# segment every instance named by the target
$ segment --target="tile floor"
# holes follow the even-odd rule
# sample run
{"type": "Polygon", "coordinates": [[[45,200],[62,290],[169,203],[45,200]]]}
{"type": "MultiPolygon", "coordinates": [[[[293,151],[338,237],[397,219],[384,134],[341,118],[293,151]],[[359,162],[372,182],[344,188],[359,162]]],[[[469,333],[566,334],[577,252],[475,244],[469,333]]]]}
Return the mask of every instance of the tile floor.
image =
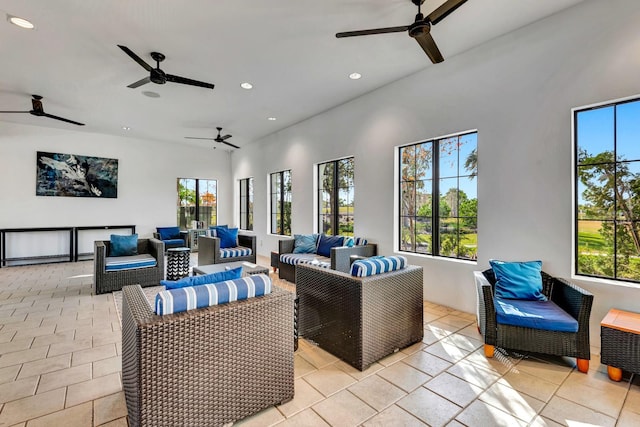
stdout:
{"type": "MultiPolygon", "coordinates": [[[[303,339],[295,356],[295,398],[286,404],[265,410],[235,424],[244,427],[277,425],[282,426],[530,426],[636,426],[640,425],[640,376],[627,376],[620,384],[609,381],[596,353],[592,358],[588,375],[577,372],[570,359],[542,360],[498,353],[492,360],[484,357],[472,314],[425,302],[425,341],[386,357],[362,373],[303,339]]],[[[94,296],[91,291],[93,262],[81,262],[4,268],[0,269],[0,426],[128,426],[121,378],[121,330],[111,294],[94,296]]],[[[268,265],[270,260],[263,258],[258,263],[268,265]]]]}

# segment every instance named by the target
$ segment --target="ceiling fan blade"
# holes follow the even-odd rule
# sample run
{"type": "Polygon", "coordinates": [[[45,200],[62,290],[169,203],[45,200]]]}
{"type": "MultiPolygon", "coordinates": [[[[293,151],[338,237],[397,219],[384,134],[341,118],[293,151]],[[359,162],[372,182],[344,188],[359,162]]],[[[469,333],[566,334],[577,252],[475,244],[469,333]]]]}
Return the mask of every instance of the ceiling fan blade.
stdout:
{"type": "Polygon", "coordinates": [[[148,71],[151,72],[152,68],[149,64],[148,64],[136,54],[127,47],[126,46],[118,45],[119,49],[120,48],[129,56],[135,61],[148,71]]]}
{"type": "Polygon", "coordinates": [[[391,27],[374,29],[354,31],[342,32],[336,34],[336,38],[343,38],[348,37],[368,35],[389,33],[402,32],[407,31],[409,27],[407,26],[399,26],[397,27],[391,27]]]}
{"type": "Polygon", "coordinates": [[[185,137],[185,139],[189,139],[204,140],[215,140],[215,138],[211,138],[197,137],[185,137]]]}
{"type": "Polygon", "coordinates": [[[28,113],[31,111],[0,111],[0,113],[28,113]]]}
{"type": "Polygon", "coordinates": [[[241,148],[231,143],[224,141],[221,142],[223,143],[237,149],[239,149],[241,148]]]}
{"type": "Polygon", "coordinates": [[[199,81],[179,76],[168,74],[166,74],[166,80],[171,82],[184,84],[207,88],[214,89],[214,84],[199,81]]]}
{"type": "Polygon", "coordinates": [[[46,113],[45,113],[40,116],[42,116],[66,122],[77,125],[82,126],[83,126],[86,124],[67,119],[57,116],[46,113]]]}
{"type": "Polygon", "coordinates": [[[127,87],[132,88],[136,88],[140,86],[150,82],[150,77],[146,77],[142,79],[127,86],[127,87]]]}
{"type": "Polygon", "coordinates": [[[468,0],[447,0],[446,2],[429,14],[425,19],[434,25],[441,21],[453,12],[468,0]]]}
{"type": "Polygon", "coordinates": [[[220,137],[221,141],[222,139],[223,141],[232,137],[232,135],[227,135],[220,137]]]}
{"type": "Polygon", "coordinates": [[[444,59],[436,44],[434,40],[429,32],[423,32],[421,35],[414,37],[419,44],[433,63],[439,63],[444,61],[444,59]]]}

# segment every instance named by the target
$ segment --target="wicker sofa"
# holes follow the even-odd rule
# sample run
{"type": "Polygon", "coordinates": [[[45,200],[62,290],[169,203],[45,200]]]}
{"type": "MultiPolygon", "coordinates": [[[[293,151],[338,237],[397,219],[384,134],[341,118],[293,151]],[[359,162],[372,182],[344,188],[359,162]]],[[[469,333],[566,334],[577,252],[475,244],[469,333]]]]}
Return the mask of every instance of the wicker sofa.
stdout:
{"type": "Polygon", "coordinates": [[[578,331],[574,333],[554,331],[501,324],[497,323],[494,299],[494,291],[496,279],[492,268],[481,272],[477,270],[474,274],[478,298],[477,314],[479,331],[484,338],[486,357],[492,357],[496,347],[518,351],[541,353],[560,356],[577,357],[577,368],[582,372],[587,372],[590,358],[589,321],[593,300],[592,294],[565,280],[551,276],[545,272],[541,272],[543,286],[542,293],[572,317],[578,321],[578,331]]]}
{"type": "Polygon", "coordinates": [[[402,348],[422,340],[423,336],[423,269],[419,266],[408,266],[400,270],[364,277],[355,277],[347,273],[306,264],[296,266],[296,290],[299,298],[298,317],[299,335],[316,343],[321,347],[358,369],[363,370],[378,360],[402,348]]]}
{"type": "Polygon", "coordinates": [[[93,290],[95,294],[100,294],[107,293],[119,290],[125,285],[138,284],[143,287],[148,286],[158,286],[160,281],[164,279],[165,275],[164,243],[157,239],[152,238],[150,239],[138,239],[137,248],[138,254],[149,254],[155,258],[157,262],[157,266],[114,271],[106,271],[106,259],[110,253],[110,241],[94,241],[94,277],[93,290]]]}
{"type": "MultiPolygon", "coordinates": [[[[369,244],[350,247],[344,246],[331,248],[330,258],[319,256],[314,257],[321,263],[327,263],[331,269],[344,272],[349,272],[351,263],[350,259],[351,255],[355,255],[363,257],[369,257],[377,254],[377,244],[369,244]]],[[[279,278],[287,280],[296,284],[296,265],[283,261],[282,254],[293,254],[295,239],[284,239],[279,241],[278,250],[279,263],[278,264],[279,278]]]]}
{"type": "Polygon", "coordinates": [[[269,295],[173,314],[158,316],[153,312],[140,286],[125,286],[123,290],[122,317],[122,376],[130,426],[220,426],[231,423],[269,407],[291,400],[294,394],[294,343],[293,339],[294,305],[292,293],[275,287],[269,295]]]}
{"type": "MultiPolygon", "coordinates": [[[[222,251],[220,245],[221,239],[217,237],[200,236],[198,240],[199,249],[198,260],[198,265],[206,265],[223,263],[241,261],[247,261],[252,263],[256,263],[256,236],[239,234],[238,237],[238,249],[251,249],[251,254],[244,256],[226,256],[227,254],[222,251]]],[[[232,250],[235,248],[230,248],[226,251],[232,250]]]]}

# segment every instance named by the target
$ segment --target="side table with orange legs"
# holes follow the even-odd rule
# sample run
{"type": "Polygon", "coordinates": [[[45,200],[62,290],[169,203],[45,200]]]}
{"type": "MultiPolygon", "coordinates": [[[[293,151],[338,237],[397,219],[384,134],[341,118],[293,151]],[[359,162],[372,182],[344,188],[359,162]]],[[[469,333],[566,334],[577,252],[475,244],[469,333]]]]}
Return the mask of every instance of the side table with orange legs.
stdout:
{"type": "Polygon", "coordinates": [[[608,365],[608,374],[611,380],[619,382],[622,378],[622,370],[640,374],[640,313],[636,313],[615,309],[611,309],[601,323],[601,363],[608,365]]]}

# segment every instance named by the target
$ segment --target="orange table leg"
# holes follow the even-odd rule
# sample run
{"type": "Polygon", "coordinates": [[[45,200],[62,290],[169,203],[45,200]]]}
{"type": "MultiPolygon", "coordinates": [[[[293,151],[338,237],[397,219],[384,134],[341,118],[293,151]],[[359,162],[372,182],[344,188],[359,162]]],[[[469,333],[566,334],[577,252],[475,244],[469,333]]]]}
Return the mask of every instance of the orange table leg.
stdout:
{"type": "Polygon", "coordinates": [[[494,356],[495,346],[487,344],[485,344],[484,347],[484,351],[485,355],[487,358],[491,358],[494,356]]]}
{"type": "Polygon", "coordinates": [[[608,366],[607,369],[608,375],[610,379],[617,382],[621,381],[622,377],[622,369],[611,366],[608,366]]]}
{"type": "Polygon", "coordinates": [[[585,373],[587,373],[589,369],[589,361],[590,360],[577,358],[576,361],[578,371],[585,373]]]}

